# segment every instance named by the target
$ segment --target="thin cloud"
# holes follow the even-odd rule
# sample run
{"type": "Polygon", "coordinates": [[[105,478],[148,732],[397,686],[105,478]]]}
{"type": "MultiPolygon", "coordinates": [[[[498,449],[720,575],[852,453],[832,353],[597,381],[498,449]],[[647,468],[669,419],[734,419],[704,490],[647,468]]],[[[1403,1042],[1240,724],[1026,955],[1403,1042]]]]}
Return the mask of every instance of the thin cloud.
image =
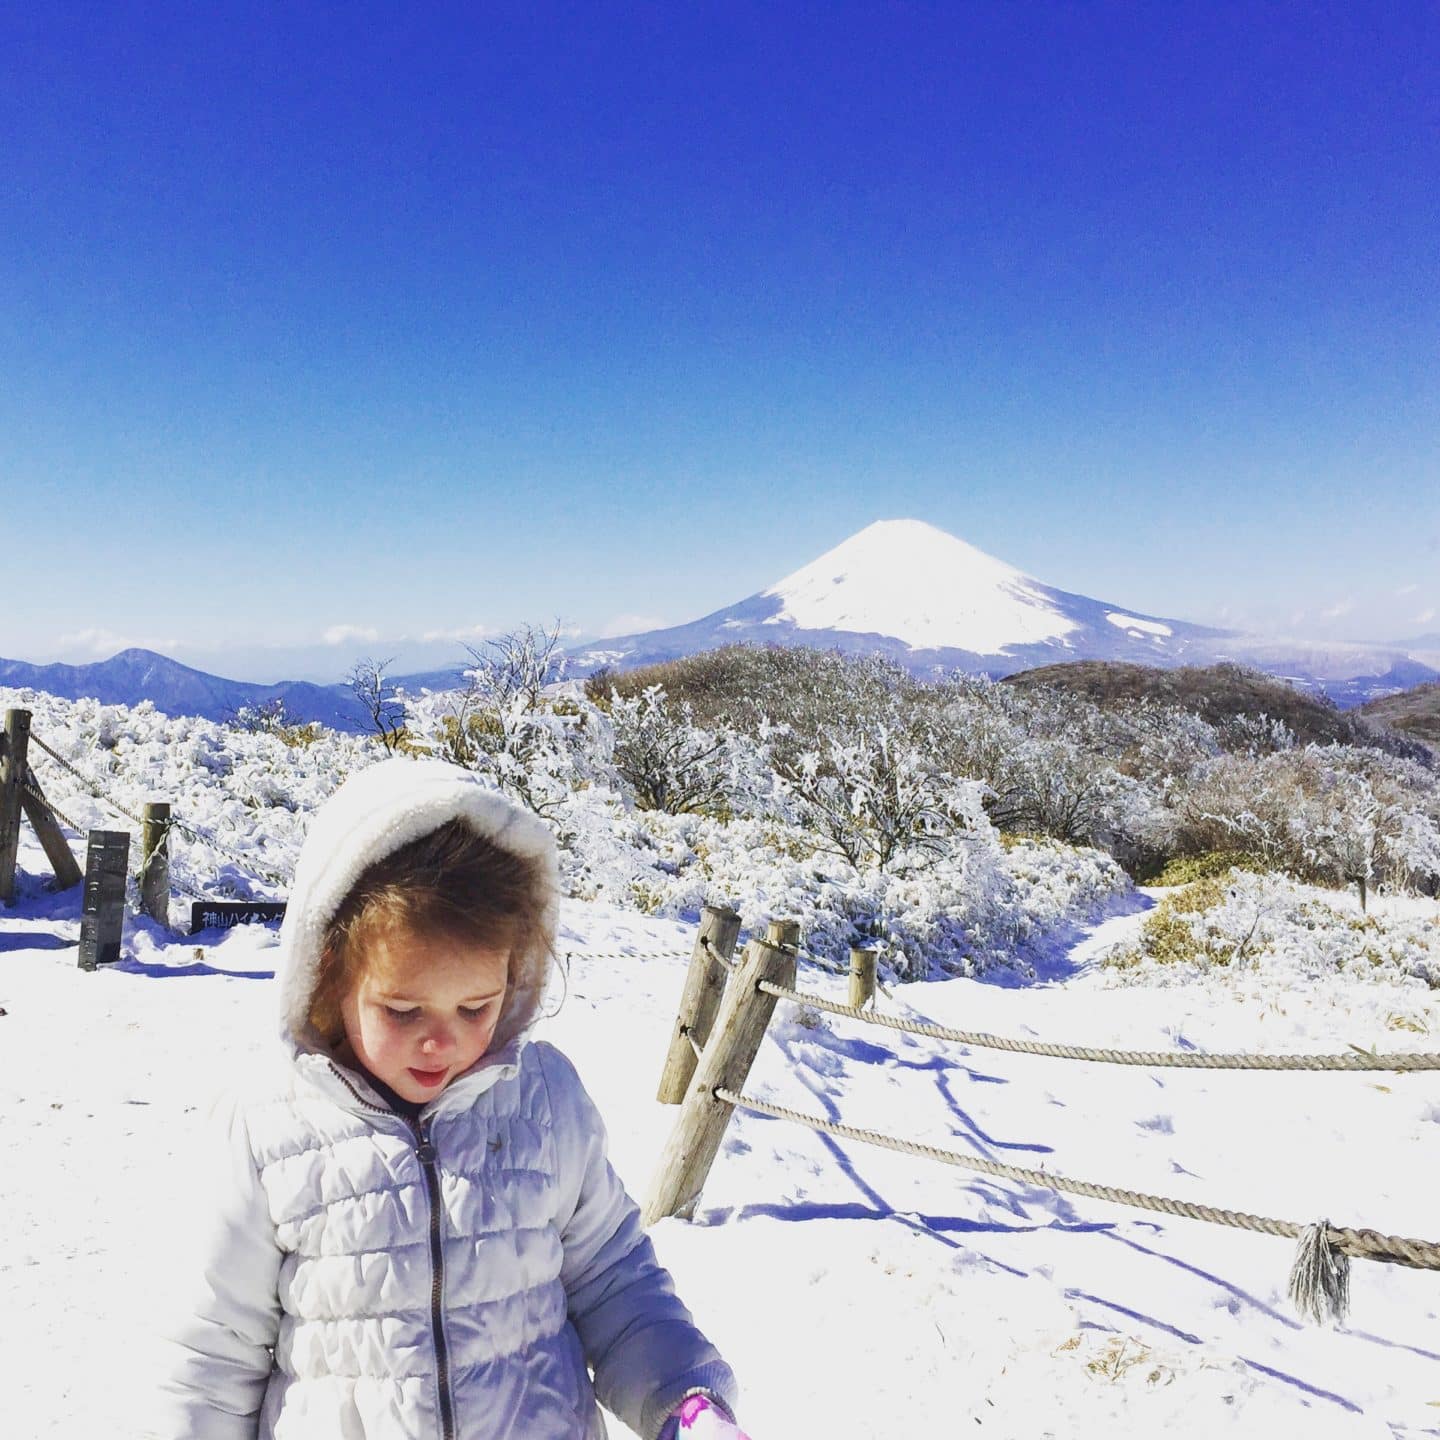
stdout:
{"type": "Polygon", "coordinates": [[[1428,607],[1415,616],[1413,623],[1421,625],[1428,624],[1435,619],[1437,612],[1436,607],[1428,607]]]}
{"type": "Polygon", "coordinates": [[[447,629],[439,629],[423,632],[419,639],[425,643],[451,642],[468,643],[494,638],[499,632],[496,626],[477,624],[472,626],[447,629]]]}
{"type": "Polygon", "coordinates": [[[59,637],[58,647],[63,650],[79,651],[97,656],[110,656],[125,649],[137,648],[158,651],[170,651],[178,648],[178,642],[172,638],[138,638],[121,634],[105,628],[88,628],[59,637]]]}
{"type": "Polygon", "coordinates": [[[343,624],[332,626],[325,630],[321,637],[322,643],[331,646],[339,646],[355,642],[373,643],[379,640],[379,632],[371,627],[343,624]]]}
{"type": "Polygon", "coordinates": [[[640,614],[622,614],[614,617],[599,628],[596,634],[598,638],[611,638],[624,635],[641,633],[664,628],[668,622],[662,617],[640,614]]]}
{"type": "Polygon", "coordinates": [[[1394,592],[1395,598],[1402,598],[1417,593],[1420,587],[1417,583],[1412,582],[1397,588],[1394,592]]]}
{"type": "Polygon", "coordinates": [[[1354,600],[1346,599],[1338,602],[1320,612],[1320,618],[1327,621],[1339,619],[1350,613],[1354,607],[1354,600]]]}

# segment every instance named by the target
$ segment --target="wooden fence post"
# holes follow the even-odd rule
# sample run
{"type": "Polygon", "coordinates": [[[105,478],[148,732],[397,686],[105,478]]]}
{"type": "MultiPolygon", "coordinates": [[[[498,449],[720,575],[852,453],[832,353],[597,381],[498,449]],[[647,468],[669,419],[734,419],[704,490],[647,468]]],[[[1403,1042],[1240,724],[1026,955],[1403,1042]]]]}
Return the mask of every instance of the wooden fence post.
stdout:
{"type": "Polygon", "coordinates": [[[22,808],[41,843],[55,876],[56,889],[65,890],[81,882],[82,872],[59,825],[44,801],[38,797],[41,792],[34,771],[27,767],[27,790],[22,793],[22,808]]]}
{"type": "Polygon", "coordinates": [[[28,763],[27,757],[31,712],[23,709],[6,709],[3,750],[0,750],[0,903],[13,904],[15,888],[15,873],[22,809],[23,785],[28,763]]]}
{"type": "Polygon", "coordinates": [[[801,929],[799,922],[791,920],[778,920],[769,922],[766,935],[766,943],[776,948],[797,951],[800,943],[801,929]]]}
{"type": "Polygon", "coordinates": [[[728,906],[706,906],[703,912],[657,1094],[659,1103],[678,1104],[682,1102],[698,1061],[693,1043],[703,1051],[709,1037],[729,975],[728,964],[738,936],[742,918],[728,906]]]}
{"type": "Polygon", "coordinates": [[[850,948],[849,1004],[856,1008],[863,1008],[873,1001],[876,985],[877,951],[869,949],[850,948]]]}
{"type": "Polygon", "coordinates": [[[767,941],[752,940],[723,997],[714,1032],[704,1052],[674,1128],[661,1156],[643,1216],[646,1226],[669,1215],[692,1213],[732,1117],[732,1106],[715,1097],[717,1086],[741,1092],[775,1006],[776,998],[758,989],[762,980],[793,988],[796,972],[796,956],[767,941]]]}
{"type": "Polygon", "coordinates": [[[143,912],[164,925],[169,926],[169,903],[170,899],[168,841],[171,807],[167,802],[145,803],[142,812],[142,845],[140,875],[141,908],[143,912]]]}

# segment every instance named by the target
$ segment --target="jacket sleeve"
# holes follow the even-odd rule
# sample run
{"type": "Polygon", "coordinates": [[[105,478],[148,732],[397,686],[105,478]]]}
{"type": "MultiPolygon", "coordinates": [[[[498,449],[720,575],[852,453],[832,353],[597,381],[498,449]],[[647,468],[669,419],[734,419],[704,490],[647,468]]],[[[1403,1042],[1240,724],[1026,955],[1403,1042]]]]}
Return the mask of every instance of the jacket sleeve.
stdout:
{"type": "Polygon", "coordinates": [[[161,1325],[159,1373],[145,1440],[255,1440],[279,1324],[278,1280],[282,1257],[252,1154],[242,1106],[230,1100],[216,1105],[208,1119],[212,1144],[194,1203],[199,1206],[191,1244],[181,1248],[172,1315],[161,1325]]]}
{"type": "Polygon", "coordinates": [[[704,1390],[734,1412],[737,1391],[733,1374],[675,1294],[671,1275],[658,1261],[636,1206],[608,1161],[605,1130],[597,1110],[568,1059],[547,1044],[537,1044],[550,1101],[557,1153],[560,1202],[558,1219],[564,1251],[561,1279],[567,1294],[568,1311],[594,1375],[595,1392],[603,1405],[646,1440],[655,1440],[668,1417],[690,1391],[704,1390]]]}

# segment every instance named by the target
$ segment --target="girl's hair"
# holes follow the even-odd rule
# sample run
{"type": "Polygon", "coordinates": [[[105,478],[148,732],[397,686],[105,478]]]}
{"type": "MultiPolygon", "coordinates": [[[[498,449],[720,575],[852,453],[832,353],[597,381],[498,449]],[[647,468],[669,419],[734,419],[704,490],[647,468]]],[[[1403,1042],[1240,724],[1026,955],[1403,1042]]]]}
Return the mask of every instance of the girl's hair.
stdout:
{"type": "Polygon", "coordinates": [[[550,939],[545,926],[546,887],[538,865],[482,836],[457,818],[384,857],[363,871],[327,926],[309,1011],[310,1024],[328,1047],[338,1045],[344,1034],[341,1004],[365,971],[367,954],[375,937],[397,932],[506,949],[509,953],[508,983],[494,1042],[504,1043],[526,1024],[534,1013],[550,959],[550,939]]]}

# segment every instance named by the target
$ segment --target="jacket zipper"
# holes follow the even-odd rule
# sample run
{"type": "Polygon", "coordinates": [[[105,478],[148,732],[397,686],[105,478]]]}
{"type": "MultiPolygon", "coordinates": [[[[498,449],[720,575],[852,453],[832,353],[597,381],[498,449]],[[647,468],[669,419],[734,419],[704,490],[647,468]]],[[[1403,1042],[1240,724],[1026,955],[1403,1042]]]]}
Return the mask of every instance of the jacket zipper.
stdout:
{"type": "Polygon", "coordinates": [[[425,1181],[430,1211],[429,1241],[432,1275],[431,1314],[436,1354],[440,1412],[443,1440],[455,1440],[454,1406],[450,1388],[448,1347],[443,1326],[443,1251],[441,1225],[441,1197],[438,1176],[436,1152],[430,1138],[428,1126],[422,1121],[411,1122],[388,1108],[375,1105],[364,1099],[338,1068],[331,1064],[332,1071],[361,1105],[368,1110],[401,1119],[415,1137],[415,1152],[425,1181]]]}
{"type": "Polygon", "coordinates": [[[424,1122],[419,1120],[414,1128],[417,1136],[416,1154],[425,1179],[430,1205],[430,1248],[432,1271],[431,1312],[436,1352],[441,1424],[443,1440],[454,1440],[455,1432],[453,1401],[451,1394],[448,1350],[443,1321],[443,1252],[441,1226],[441,1198],[435,1150],[424,1122]]]}

